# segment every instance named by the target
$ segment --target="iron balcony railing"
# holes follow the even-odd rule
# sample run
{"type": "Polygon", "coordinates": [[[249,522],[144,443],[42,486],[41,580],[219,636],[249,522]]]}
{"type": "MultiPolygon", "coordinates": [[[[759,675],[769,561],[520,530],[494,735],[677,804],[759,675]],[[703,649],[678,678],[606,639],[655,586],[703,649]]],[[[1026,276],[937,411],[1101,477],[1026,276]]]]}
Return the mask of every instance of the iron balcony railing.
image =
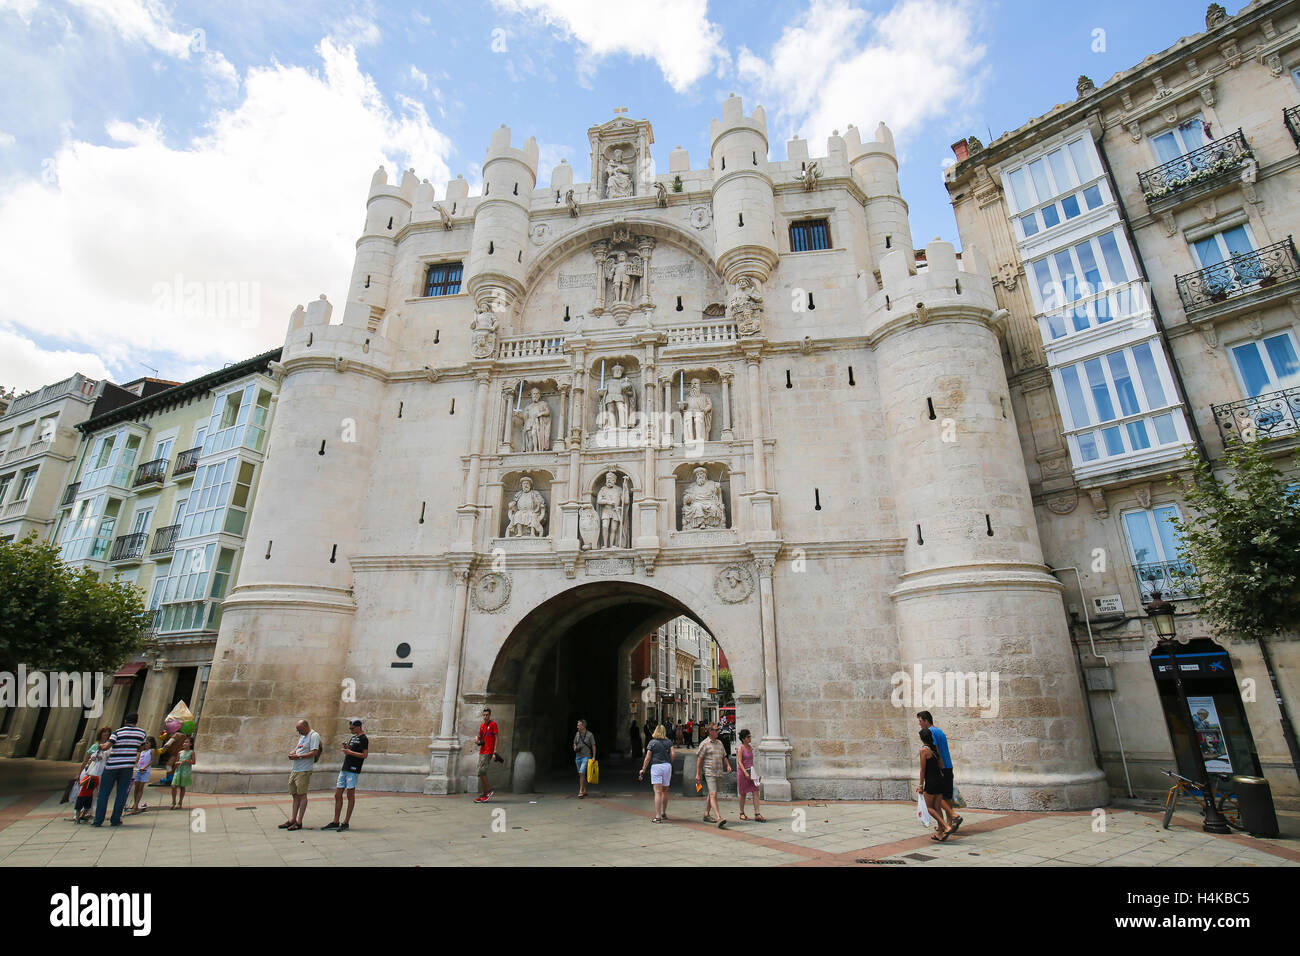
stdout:
{"type": "Polygon", "coordinates": [[[77,494],[80,487],[80,482],[68,485],[59,507],[65,507],[71,504],[77,494]]]}
{"type": "Polygon", "coordinates": [[[180,523],[160,528],[155,531],[153,543],[150,549],[150,555],[156,555],[172,553],[175,548],[175,544],[181,527],[180,523]]]}
{"type": "Polygon", "coordinates": [[[1242,130],[1232,133],[1200,148],[1138,175],[1140,187],[1149,204],[1185,188],[1221,177],[1240,167],[1253,154],[1242,130]]]}
{"type": "Polygon", "coordinates": [[[192,473],[196,471],[200,454],[202,450],[201,446],[182,451],[177,454],[175,466],[173,470],[173,478],[192,473]]]}
{"type": "Polygon", "coordinates": [[[1154,598],[1154,592],[1159,592],[1165,600],[1186,600],[1203,596],[1203,586],[1199,574],[1189,561],[1177,561],[1145,563],[1133,565],[1142,604],[1150,603],[1154,598]]]}
{"type": "Polygon", "coordinates": [[[133,485],[135,487],[151,483],[164,483],[168,462],[167,458],[161,458],[142,463],[137,468],[133,485]]]}
{"type": "Polygon", "coordinates": [[[109,560],[114,561],[133,560],[141,557],[148,538],[147,532],[138,532],[117,537],[109,560]]]}
{"type": "Polygon", "coordinates": [[[1290,437],[1300,434],[1300,387],[1290,387],[1238,401],[1212,406],[1213,415],[1225,443],[1236,440],[1251,442],[1261,438],[1273,438],[1290,437]]]}
{"type": "Polygon", "coordinates": [[[1284,108],[1284,123],[1290,133],[1298,148],[1300,148],[1300,105],[1284,108]]]}
{"type": "Polygon", "coordinates": [[[1176,276],[1176,284],[1185,311],[1189,312],[1300,277],[1300,263],[1292,237],[1260,249],[1235,255],[1224,261],[1192,273],[1176,276]]]}

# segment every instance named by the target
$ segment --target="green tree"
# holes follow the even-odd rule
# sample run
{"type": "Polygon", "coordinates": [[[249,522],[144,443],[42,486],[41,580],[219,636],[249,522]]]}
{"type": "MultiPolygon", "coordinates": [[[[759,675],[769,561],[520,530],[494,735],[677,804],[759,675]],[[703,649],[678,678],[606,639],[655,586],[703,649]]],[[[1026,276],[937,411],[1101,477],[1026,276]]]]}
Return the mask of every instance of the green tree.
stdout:
{"type": "Polygon", "coordinates": [[[1175,522],[1182,537],[1182,552],[1202,577],[1201,613],[1217,630],[1241,638],[1258,640],[1295,627],[1300,616],[1300,488],[1287,488],[1287,481],[1262,451],[1266,441],[1231,442],[1220,465],[1229,475],[1220,479],[1209,463],[1189,452],[1192,474],[1181,483],[1194,516],[1175,522]]]}
{"type": "Polygon", "coordinates": [[[58,548],[39,541],[34,534],[19,542],[0,543],[0,668],[13,673],[21,663],[31,670],[100,671],[113,669],[139,651],[150,617],[138,589],[125,581],[101,582],[93,570],[71,568],[59,560],[58,548]]]}
{"type": "Polygon", "coordinates": [[[718,676],[719,706],[729,706],[734,701],[734,683],[732,674],[729,669],[719,669],[718,676]]]}

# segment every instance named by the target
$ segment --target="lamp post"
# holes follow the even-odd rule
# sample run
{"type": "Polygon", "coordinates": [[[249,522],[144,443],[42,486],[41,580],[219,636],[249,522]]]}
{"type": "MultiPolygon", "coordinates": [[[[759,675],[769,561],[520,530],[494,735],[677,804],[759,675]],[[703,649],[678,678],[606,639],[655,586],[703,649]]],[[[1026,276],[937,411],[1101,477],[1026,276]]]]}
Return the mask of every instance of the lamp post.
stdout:
{"type": "Polygon", "coordinates": [[[1156,632],[1159,648],[1168,654],[1182,714],[1186,719],[1200,785],[1206,797],[1203,826],[1203,832],[1219,834],[1230,834],[1230,828],[1218,808],[1213,779],[1206,769],[1201,748],[1196,736],[1194,719],[1186,695],[1176,654],[1175,608],[1172,603],[1163,600],[1160,591],[1153,591],[1152,601],[1143,608],[1152,622],[1156,632]]]}

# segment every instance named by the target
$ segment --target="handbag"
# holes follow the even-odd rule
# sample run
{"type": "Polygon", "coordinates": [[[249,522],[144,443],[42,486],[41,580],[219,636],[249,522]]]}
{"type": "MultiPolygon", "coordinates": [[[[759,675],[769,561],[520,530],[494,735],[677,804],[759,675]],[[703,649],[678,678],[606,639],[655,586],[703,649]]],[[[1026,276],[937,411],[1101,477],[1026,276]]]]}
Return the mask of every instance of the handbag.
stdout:
{"type": "Polygon", "coordinates": [[[953,796],[951,803],[952,807],[959,809],[965,808],[967,805],[958,788],[954,785],[953,796]]]}
{"type": "Polygon", "coordinates": [[[598,764],[595,758],[591,758],[587,762],[586,770],[587,782],[591,784],[599,784],[599,769],[598,764]]]}
{"type": "Polygon", "coordinates": [[[917,794],[917,818],[921,825],[928,828],[934,825],[933,820],[929,813],[923,794],[917,794]]]}

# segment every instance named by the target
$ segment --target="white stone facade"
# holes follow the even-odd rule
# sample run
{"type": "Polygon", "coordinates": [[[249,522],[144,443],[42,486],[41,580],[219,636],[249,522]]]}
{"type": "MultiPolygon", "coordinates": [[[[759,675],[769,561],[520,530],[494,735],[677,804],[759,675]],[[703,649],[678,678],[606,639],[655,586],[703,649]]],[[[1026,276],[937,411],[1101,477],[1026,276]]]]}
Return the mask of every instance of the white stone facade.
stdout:
{"type": "Polygon", "coordinates": [[[685,613],[714,635],[733,669],[739,724],[754,729],[767,798],[910,798],[916,775],[918,701],[896,699],[899,671],[1000,676],[997,711],[928,705],[951,738],[963,795],[975,806],[1089,809],[1106,800],[1105,780],[1096,766],[1058,582],[1045,569],[1001,354],[1002,318],[982,257],[936,241],[916,263],[890,134],[883,124],[866,144],[856,128],[830,138],[821,158],[796,139],[782,162],[770,158],[764,113],[729,97],[711,128],[712,156],[701,170],[674,149],[666,173],[649,178],[650,123],[619,118],[591,129],[592,182],[577,184],[567,163],[556,167],[549,187],[536,184],[537,144],[514,146],[504,126],[488,146],[481,197],[457,179],[440,198],[409,170],[395,187],[377,172],[341,324],[322,300],[295,314],[285,342],[283,383],[242,575],[225,605],[209,688],[197,786],[222,791],[280,790],[285,740],[303,715],[331,741],[355,712],[367,719],[369,786],[454,793],[473,785],[473,735],[482,703],[493,707],[506,753],[562,754],[568,717],[580,710],[598,733],[626,736],[613,663],[657,626],[685,613]],[[594,700],[587,671],[608,658],[609,704],[594,700]]]}

